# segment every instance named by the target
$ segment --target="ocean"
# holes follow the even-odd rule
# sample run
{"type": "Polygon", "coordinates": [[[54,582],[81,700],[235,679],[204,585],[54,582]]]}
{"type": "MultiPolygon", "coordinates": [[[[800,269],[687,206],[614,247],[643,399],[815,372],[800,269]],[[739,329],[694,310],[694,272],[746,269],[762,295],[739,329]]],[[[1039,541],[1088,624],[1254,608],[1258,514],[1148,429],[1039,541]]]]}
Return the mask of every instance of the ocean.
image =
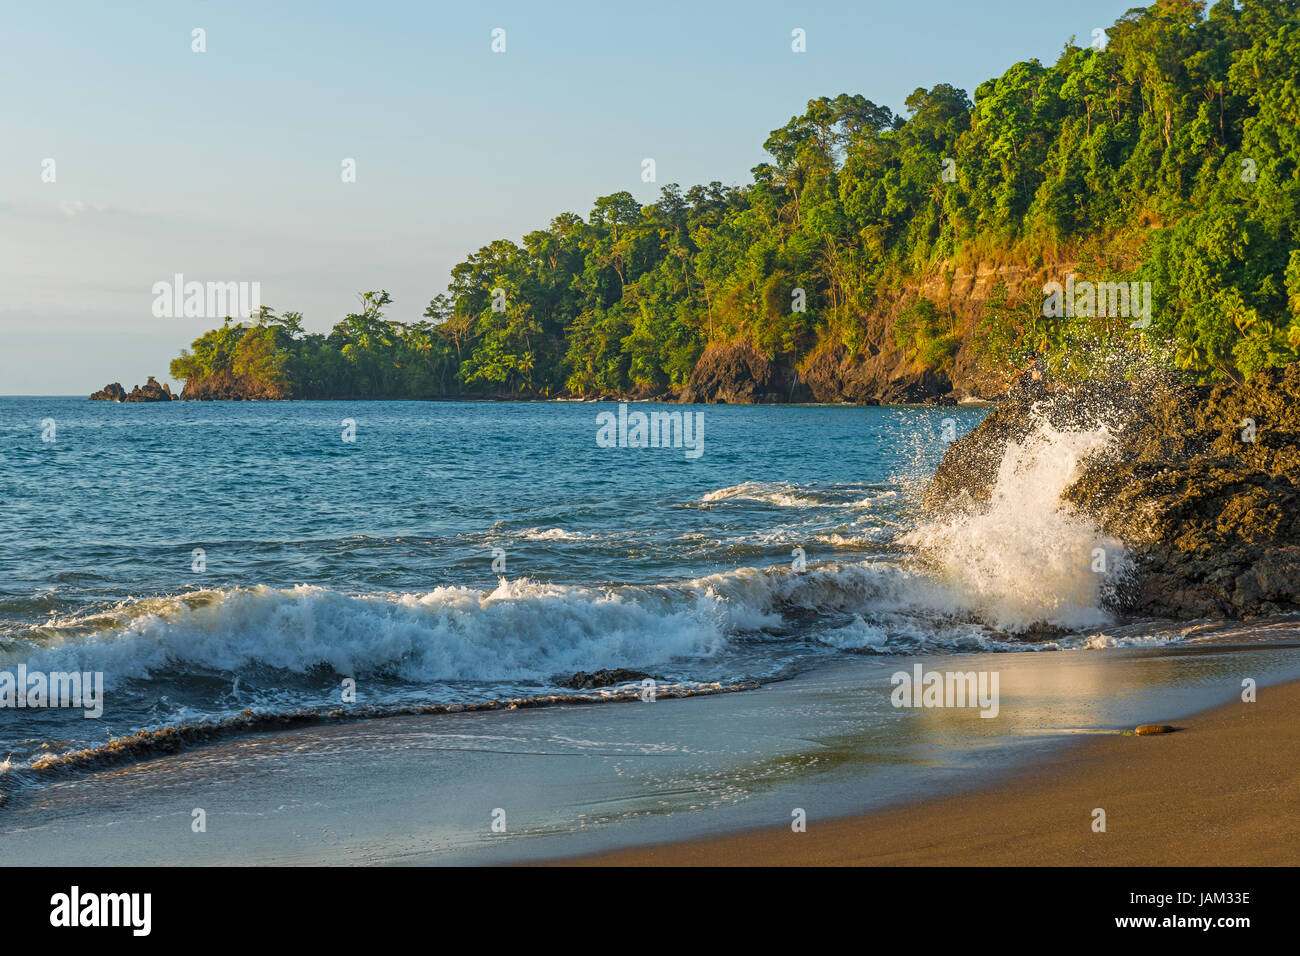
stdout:
{"type": "Polygon", "coordinates": [[[0,469],[0,673],[103,675],[102,714],[88,720],[85,707],[0,707],[0,780],[12,791],[36,780],[29,771],[71,754],[100,754],[116,738],[171,728],[248,730],[314,711],[342,720],[515,701],[624,700],[744,691],[855,659],[1295,640],[1294,626],[1116,621],[1105,608],[1106,592],[1124,572],[1124,551],[1058,502],[1078,463],[1106,443],[1107,434],[1041,432],[1008,452],[991,506],[975,515],[935,516],[919,509],[920,493],[949,443],[981,422],[983,408],[629,405],[626,412],[690,413],[699,447],[630,447],[597,439],[603,413],[621,414],[615,403],[352,402],[110,404],[75,398],[2,398],[3,465],[0,469]],[[575,672],[621,667],[651,675],[610,688],[567,688],[575,672]],[[1111,558],[1099,571],[1098,548],[1111,558]]]}

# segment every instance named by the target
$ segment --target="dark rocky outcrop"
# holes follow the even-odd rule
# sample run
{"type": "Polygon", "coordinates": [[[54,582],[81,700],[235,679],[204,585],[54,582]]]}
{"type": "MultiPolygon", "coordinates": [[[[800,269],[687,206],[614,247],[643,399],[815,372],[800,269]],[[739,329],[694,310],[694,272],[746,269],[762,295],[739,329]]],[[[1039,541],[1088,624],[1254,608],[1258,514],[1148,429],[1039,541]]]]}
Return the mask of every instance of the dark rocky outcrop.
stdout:
{"type": "Polygon", "coordinates": [[[1300,610],[1300,364],[1284,370],[1269,369],[1242,385],[1194,386],[1167,380],[1115,385],[1095,384],[1071,391],[1016,393],[989,414],[979,427],[950,446],[924,498],[928,507],[971,507],[989,496],[1008,441],[1023,438],[1044,416],[1058,427],[1109,425],[1117,436],[1109,451],[1085,463],[1062,497],[1128,546],[1136,564],[1130,581],[1118,597],[1119,609],[1140,615],[1180,618],[1207,616],[1237,618],[1300,610]]]}
{"type": "Polygon", "coordinates": [[[628,394],[627,398],[634,401],[673,402],[677,400],[677,391],[667,386],[659,385],[639,384],[634,386],[628,394]]]}
{"type": "Polygon", "coordinates": [[[116,382],[106,385],[104,389],[93,393],[89,396],[90,400],[121,402],[168,402],[174,399],[168,384],[159,384],[151,375],[144,386],[137,385],[128,394],[120,383],[116,382]]]}
{"type": "Polygon", "coordinates": [[[128,395],[122,385],[118,382],[114,382],[107,385],[101,390],[94,392],[89,396],[89,400],[121,402],[125,400],[128,395]]]}
{"type": "Polygon", "coordinates": [[[615,669],[602,669],[589,673],[580,671],[567,680],[560,682],[560,686],[578,690],[592,689],[648,679],[661,680],[647,673],[620,668],[615,669]]]}
{"type": "Polygon", "coordinates": [[[936,403],[957,404],[957,395],[946,372],[923,368],[896,353],[871,346],[856,356],[842,345],[826,348],[810,356],[797,371],[772,361],[746,340],[738,343],[715,343],[708,346],[697,361],[688,386],[678,395],[681,402],[732,404],[757,404],[799,402],[844,403],[864,405],[936,403]]]}
{"type": "Polygon", "coordinates": [[[976,429],[950,445],[925,492],[923,504],[931,509],[989,500],[1008,442],[1021,442],[1042,420],[1059,429],[1091,428],[1101,421],[1123,421],[1143,413],[1143,404],[1154,385],[1147,381],[1140,387],[1129,384],[1097,383],[1085,384],[1073,389],[1050,391],[1041,382],[1014,388],[988,414],[976,429]]]}
{"type": "Polygon", "coordinates": [[[792,371],[774,363],[747,341],[729,344],[715,343],[707,346],[695,366],[689,384],[680,394],[679,401],[686,403],[755,404],[810,401],[810,394],[792,371]]]}
{"type": "Polygon", "coordinates": [[[144,386],[136,386],[132,391],[123,401],[128,402],[151,402],[172,401],[174,397],[171,392],[168,384],[159,384],[151,375],[144,386]]]}

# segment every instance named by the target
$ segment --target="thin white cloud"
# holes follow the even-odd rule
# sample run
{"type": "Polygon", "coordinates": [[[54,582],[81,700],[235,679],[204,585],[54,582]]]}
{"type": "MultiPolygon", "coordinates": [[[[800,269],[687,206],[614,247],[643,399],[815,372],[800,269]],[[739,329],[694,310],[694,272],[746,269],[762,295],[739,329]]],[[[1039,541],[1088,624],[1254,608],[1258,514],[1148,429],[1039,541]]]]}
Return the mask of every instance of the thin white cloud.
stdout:
{"type": "Polygon", "coordinates": [[[110,209],[106,204],[90,202],[79,200],[60,200],[57,205],[59,210],[67,217],[74,217],[93,213],[98,214],[106,212],[110,209]]]}

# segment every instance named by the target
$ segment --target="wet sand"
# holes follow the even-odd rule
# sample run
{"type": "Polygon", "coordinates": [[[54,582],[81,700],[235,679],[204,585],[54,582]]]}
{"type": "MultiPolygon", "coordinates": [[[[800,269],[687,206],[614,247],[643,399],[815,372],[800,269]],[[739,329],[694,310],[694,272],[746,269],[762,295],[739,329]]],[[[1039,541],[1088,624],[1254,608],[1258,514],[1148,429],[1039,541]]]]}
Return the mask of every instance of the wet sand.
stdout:
{"type": "Polygon", "coordinates": [[[966,707],[900,711],[890,704],[890,674],[913,659],[865,657],[750,691],[687,699],[389,718],[254,734],[93,772],[59,773],[0,807],[0,844],[4,864],[67,865],[453,865],[534,862],[616,851],[605,862],[794,863],[895,862],[1219,862],[1295,862],[1295,709],[1300,676],[1300,645],[1230,648],[1145,648],[926,657],[928,667],[999,671],[1001,708],[995,720],[966,707]],[[1184,722],[1177,718],[1235,699],[1244,676],[1258,678],[1260,702],[1184,722]],[[1170,737],[1122,738],[1117,731],[1154,720],[1190,728],[1170,737]],[[1091,810],[1100,805],[1109,811],[1108,834],[1091,834],[1091,810]],[[792,807],[808,811],[808,833],[789,833],[792,807]],[[973,797],[925,803],[960,791],[973,797]],[[207,828],[195,830],[195,810],[202,810],[207,828]]]}
{"type": "Polygon", "coordinates": [[[1256,703],[1235,702],[1174,723],[1178,732],[1157,736],[1109,736],[1092,738],[1011,775],[991,788],[872,813],[826,821],[810,819],[804,834],[782,827],[668,845],[612,852],[569,862],[609,865],[1216,865],[1297,865],[1300,852],[1300,682],[1259,689],[1256,703]],[[1098,807],[1105,810],[1106,832],[1093,832],[1093,813],[1098,807]]]}

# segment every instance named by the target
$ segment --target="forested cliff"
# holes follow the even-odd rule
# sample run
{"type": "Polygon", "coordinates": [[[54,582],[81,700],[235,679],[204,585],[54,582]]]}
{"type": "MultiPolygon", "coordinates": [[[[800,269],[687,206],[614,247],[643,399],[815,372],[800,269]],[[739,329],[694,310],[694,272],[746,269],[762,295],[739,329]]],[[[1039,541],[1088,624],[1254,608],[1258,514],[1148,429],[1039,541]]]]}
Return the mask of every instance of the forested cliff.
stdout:
{"type": "Polygon", "coordinates": [[[498,239],[453,268],[447,291],[432,298],[419,324],[386,320],[387,293],[371,292],[327,334],[305,334],[299,313],[268,310],[207,333],[171,364],[188,398],[270,398],[624,395],[703,401],[913,401],[936,396],[993,395],[1033,355],[1057,377],[1085,376],[1118,354],[1181,370],[1198,379],[1240,379],[1295,360],[1300,349],[1300,69],[1300,4],[1295,0],[1224,0],[1212,6],[1193,0],[1165,0],[1130,12],[1087,46],[1067,44],[1054,64],[1020,61],[969,94],[946,84],[913,92],[902,117],[856,93],[820,98],[765,139],[768,156],[745,185],[664,186],[658,201],[642,207],[626,191],[598,198],[586,217],[566,211],[518,242],[498,239]],[[1060,315],[1044,316],[1045,284],[1149,284],[1149,324],[1082,298],[1060,315]]]}

